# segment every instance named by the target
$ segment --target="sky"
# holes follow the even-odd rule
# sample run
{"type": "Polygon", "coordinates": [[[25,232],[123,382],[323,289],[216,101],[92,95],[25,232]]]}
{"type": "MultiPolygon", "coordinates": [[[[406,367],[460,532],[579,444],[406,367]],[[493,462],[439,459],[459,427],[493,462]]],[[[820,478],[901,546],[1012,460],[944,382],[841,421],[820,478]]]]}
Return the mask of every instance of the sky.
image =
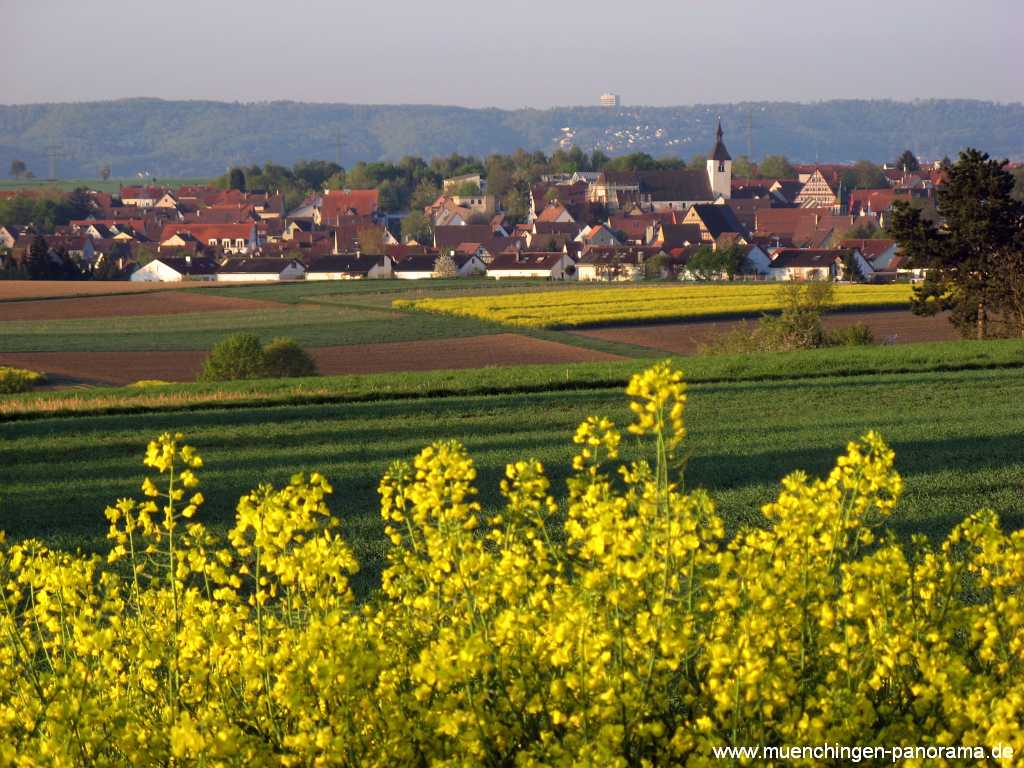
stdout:
{"type": "Polygon", "coordinates": [[[1004,102],[1024,102],[1024,0],[867,0],[654,0],[612,3],[605,0],[543,0],[446,2],[435,0],[173,0],[169,3],[116,0],[1,0],[0,104],[104,100],[137,96],[250,102],[278,100],[380,104],[417,103],[506,108],[593,105],[604,91],[619,93],[624,105],[662,106],[771,100],[808,102],[836,98],[973,98],[1004,102]]]}

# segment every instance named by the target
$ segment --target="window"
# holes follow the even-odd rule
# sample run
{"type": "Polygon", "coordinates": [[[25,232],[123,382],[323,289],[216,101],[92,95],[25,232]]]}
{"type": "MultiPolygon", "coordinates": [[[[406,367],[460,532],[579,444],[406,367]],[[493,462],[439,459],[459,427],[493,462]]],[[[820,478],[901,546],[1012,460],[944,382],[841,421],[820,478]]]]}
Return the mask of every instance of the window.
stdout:
{"type": "Polygon", "coordinates": [[[229,238],[222,238],[222,246],[226,248],[230,248],[231,242],[229,238]]]}
{"type": "Polygon", "coordinates": [[[239,249],[240,249],[244,248],[245,244],[244,240],[239,238],[235,240],[235,247],[239,249]]]}
{"type": "Polygon", "coordinates": [[[216,246],[217,242],[216,238],[210,238],[207,243],[211,246],[216,246]]]}
{"type": "Polygon", "coordinates": [[[718,164],[718,172],[723,173],[725,172],[725,161],[721,160],[720,160],[718,164]]]}

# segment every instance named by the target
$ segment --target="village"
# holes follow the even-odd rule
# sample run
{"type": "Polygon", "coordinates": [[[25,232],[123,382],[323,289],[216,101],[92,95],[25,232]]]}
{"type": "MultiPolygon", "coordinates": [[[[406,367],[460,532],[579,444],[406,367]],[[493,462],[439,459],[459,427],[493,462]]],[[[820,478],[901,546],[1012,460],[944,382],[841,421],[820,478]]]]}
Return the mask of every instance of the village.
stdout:
{"type": "Polygon", "coordinates": [[[529,186],[529,211],[518,223],[505,212],[482,173],[444,178],[441,194],[423,210],[431,236],[402,237],[401,214],[383,209],[380,189],[326,189],[289,208],[281,192],[207,186],[123,186],[117,194],[88,190],[89,214],[43,232],[33,224],[0,226],[0,268],[23,269],[27,276],[61,275],[69,260],[78,274],[140,282],[173,281],[261,282],[287,280],[410,279],[462,277],[572,281],[635,281],[644,279],[792,281],[793,279],[875,282],[919,279],[884,228],[897,200],[934,213],[934,191],[944,182],[944,166],[883,167],[887,187],[847,189],[841,179],[851,167],[836,164],[792,165],[793,177],[740,178],[735,173],[720,121],[703,170],[578,171],[543,175],[529,186]],[[38,275],[31,275],[33,242],[38,275]]]}

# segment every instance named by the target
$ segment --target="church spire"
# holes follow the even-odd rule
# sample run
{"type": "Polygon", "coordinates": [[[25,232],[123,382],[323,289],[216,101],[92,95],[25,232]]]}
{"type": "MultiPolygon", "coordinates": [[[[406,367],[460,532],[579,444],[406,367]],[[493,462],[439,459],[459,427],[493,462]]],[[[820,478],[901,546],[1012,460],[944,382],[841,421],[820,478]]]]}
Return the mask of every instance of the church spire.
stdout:
{"type": "Polygon", "coordinates": [[[724,144],[723,137],[723,131],[721,122],[721,118],[719,115],[716,133],[716,141],[710,159],[717,161],[723,161],[732,159],[724,144]]]}

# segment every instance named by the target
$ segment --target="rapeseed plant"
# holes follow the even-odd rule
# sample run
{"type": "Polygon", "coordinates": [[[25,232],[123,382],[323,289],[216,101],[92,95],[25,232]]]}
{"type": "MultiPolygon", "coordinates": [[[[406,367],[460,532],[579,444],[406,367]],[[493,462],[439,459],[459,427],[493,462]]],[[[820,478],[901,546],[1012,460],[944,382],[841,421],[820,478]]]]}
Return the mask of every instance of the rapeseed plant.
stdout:
{"type": "Polygon", "coordinates": [[[558,503],[540,462],[526,459],[509,464],[501,484],[504,507],[487,515],[476,498],[476,468],[462,445],[441,441],[388,468],[379,485],[389,551],[380,591],[362,604],[353,598],[347,578],[359,568],[327,503],[332,487],[321,475],[295,475],[283,489],[262,485],[239,501],[236,523],[223,541],[202,526],[201,456],[178,435],[163,435],[147,446],[142,501],[122,499],[106,510],[112,546],[107,561],[50,550],[37,541],[0,542],[0,765],[59,766],[712,765],[715,746],[761,744],[1008,745],[1024,757],[1024,533],[1003,533],[993,512],[980,512],[960,524],[937,550],[918,538],[904,548],[879,528],[896,513],[902,486],[892,451],[875,432],[851,443],[824,480],[795,472],[783,480],[778,499],[762,508],[765,525],[729,537],[708,493],[684,487],[680,451],[685,436],[683,375],[664,362],[634,376],[627,389],[635,419],[626,430],[651,446],[649,461],[616,466],[622,434],[610,420],[591,416],[578,427],[566,502],[558,503]]]}

